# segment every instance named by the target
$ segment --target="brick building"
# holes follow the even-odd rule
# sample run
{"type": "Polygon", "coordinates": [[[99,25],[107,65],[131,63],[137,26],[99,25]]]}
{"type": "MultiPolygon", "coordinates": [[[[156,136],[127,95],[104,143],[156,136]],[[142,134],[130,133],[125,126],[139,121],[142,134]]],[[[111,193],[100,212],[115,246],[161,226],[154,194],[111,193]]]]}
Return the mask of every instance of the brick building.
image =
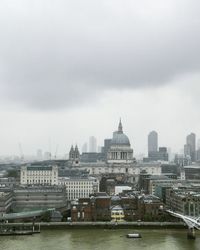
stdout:
{"type": "Polygon", "coordinates": [[[160,219],[163,215],[162,208],[163,210],[163,204],[159,198],[153,195],[145,195],[138,198],[138,219],[145,221],[159,221],[160,219]]]}
{"type": "Polygon", "coordinates": [[[82,198],[77,202],[72,203],[71,208],[71,217],[72,221],[110,221],[111,217],[110,209],[111,205],[111,197],[109,196],[105,193],[97,193],[96,195],[89,198],[82,198]]]}

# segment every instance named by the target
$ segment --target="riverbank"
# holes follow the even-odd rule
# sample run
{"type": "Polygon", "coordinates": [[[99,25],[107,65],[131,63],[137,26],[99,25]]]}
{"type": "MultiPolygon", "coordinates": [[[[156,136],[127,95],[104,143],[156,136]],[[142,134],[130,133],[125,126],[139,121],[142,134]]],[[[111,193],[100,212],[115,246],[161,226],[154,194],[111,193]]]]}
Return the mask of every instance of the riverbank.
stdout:
{"type": "MultiPolygon", "coordinates": [[[[182,222],[42,222],[40,223],[35,223],[36,226],[40,224],[40,228],[43,229],[86,229],[96,229],[94,228],[103,229],[115,229],[144,228],[167,229],[172,228],[177,229],[181,229],[185,228],[185,224],[182,222]]],[[[7,226],[14,227],[14,226],[18,227],[26,225],[32,225],[32,223],[6,223],[7,226]]]]}

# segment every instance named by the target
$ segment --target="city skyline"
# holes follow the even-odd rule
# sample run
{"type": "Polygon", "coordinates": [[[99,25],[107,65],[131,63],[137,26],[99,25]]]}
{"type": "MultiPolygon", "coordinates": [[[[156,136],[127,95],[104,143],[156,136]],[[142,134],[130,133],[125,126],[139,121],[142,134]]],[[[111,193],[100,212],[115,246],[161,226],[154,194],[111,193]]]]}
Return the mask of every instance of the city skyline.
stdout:
{"type": "MultiPolygon", "coordinates": [[[[172,151],[171,147],[164,144],[162,146],[159,143],[160,134],[156,133],[158,132],[154,130],[149,132],[146,136],[146,151],[144,152],[136,152],[136,155],[135,152],[135,148],[134,151],[134,156],[141,157],[147,156],[152,152],[157,152],[160,147],[165,147],[169,153],[173,155],[178,154],[184,154],[185,156],[189,155],[191,156],[191,152],[193,152],[192,154],[196,154],[197,150],[199,149],[198,145],[200,140],[196,138],[196,134],[192,132],[189,134],[185,136],[186,145],[185,143],[184,143],[179,151],[172,151]],[[192,144],[194,149],[191,151],[186,147],[188,142],[188,137],[189,139],[192,135],[192,144]]],[[[21,158],[28,156],[39,158],[41,159],[39,160],[46,159],[56,159],[69,157],[69,151],[73,144],[69,144],[64,147],[68,150],[61,152],[58,153],[59,145],[60,144],[56,144],[52,145],[51,140],[49,140],[48,148],[44,149],[45,148],[36,148],[36,150],[27,154],[25,153],[21,144],[20,142],[18,145],[18,153],[14,154],[0,155],[0,157],[3,156],[17,156],[21,158]]],[[[81,145],[81,144],[76,142],[74,146],[78,146],[79,149],[81,149],[80,153],[84,153],[88,152],[89,153],[96,152],[100,153],[99,149],[103,147],[104,143],[102,142],[102,144],[97,144],[97,140],[95,136],[89,136],[88,138],[88,142],[89,143],[85,142],[81,145]],[[91,145],[88,147],[89,144],[93,144],[91,145]]],[[[110,140],[112,136],[111,136],[101,140],[101,141],[108,140],[110,140]]],[[[192,156],[192,159],[195,160],[194,156],[192,156]]],[[[131,145],[133,144],[130,141],[131,145]]],[[[120,121],[121,123],[121,119],[120,117],[120,121]]]]}
{"type": "Polygon", "coordinates": [[[109,249],[143,249],[147,247],[154,249],[196,249],[200,241],[198,230],[200,230],[200,118],[199,114],[200,98],[200,0],[170,0],[166,1],[154,0],[100,0],[0,0],[0,198],[0,234],[2,238],[1,244],[4,249],[28,249],[30,245],[35,249],[109,249]]]}
{"type": "Polygon", "coordinates": [[[83,1],[78,0],[74,2],[59,0],[51,4],[46,0],[26,1],[2,0],[0,11],[0,30],[2,39],[0,45],[0,115],[1,120],[0,133],[0,155],[14,154],[19,156],[19,143],[25,155],[35,152],[38,148],[49,151],[51,141],[52,151],[56,151],[56,145],[59,145],[58,154],[63,154],[69,151],[71,144],[78,144],[80,149],[90,135],[94,135],[97,139],[99,145],[103,145],[103,139],[110,137],[120,117],[122,117],[125,132],[129,137],[135,154],[147,153],[147,134],[154,129],[159,135],[159,144],[171,148],[173,152],[179,152],[185,143],[185,136],[192,132],[200,139],[199,97],[200,93],[200,59],[198,55],[200,40],[199,30],[200,26],[199,8],[200,4],[197,0],[155,1],[151,4],[148,0],[139,1],[129,1],[125,4],[121,1],[102,1],[98,3],[89,0],[83,1]]]}

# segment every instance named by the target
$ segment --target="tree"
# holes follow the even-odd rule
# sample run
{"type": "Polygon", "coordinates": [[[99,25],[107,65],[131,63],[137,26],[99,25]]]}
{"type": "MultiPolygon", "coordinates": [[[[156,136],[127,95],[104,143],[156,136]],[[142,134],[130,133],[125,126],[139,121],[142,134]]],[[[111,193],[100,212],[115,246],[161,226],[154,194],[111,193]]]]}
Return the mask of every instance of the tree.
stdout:
{"type": "Polygon", "coordinates": [[[50,211],[46,211],[41,217],[41,221],[48,222],[52,221],[51,220],[51,212],[50,211]]]}
{"type": "Polygon", "coordinates": [[[11,169],[13,170],[8,170],[7,173],[7,177],[12,177],[16,178],[19,177],[19,171],[15,169],[11,169]]]}

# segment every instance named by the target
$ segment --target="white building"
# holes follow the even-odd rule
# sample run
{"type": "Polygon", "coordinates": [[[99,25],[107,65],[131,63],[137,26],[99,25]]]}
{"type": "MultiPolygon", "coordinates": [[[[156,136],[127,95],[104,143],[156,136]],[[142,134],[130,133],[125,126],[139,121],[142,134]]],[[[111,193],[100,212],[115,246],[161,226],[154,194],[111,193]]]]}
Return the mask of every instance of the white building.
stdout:
{"type": "Polygon", "coordinates": [[[66,188],[67,199],[69,200],[73,200],[81,198],[85,198],[89,197],[89,195],[94,193],[99,192],[99,180],[93,177],[84,177],[86,178],[78,177],[59,177],[58,180],[58,184],[62,186],[65,186],[66,188]]]}
{"type": "Polygon", "coordinates": [[[25,185],[47,185],[45,186],[54,185],[58,185],[58,167],[56,166],[50,166],[32,165],[21,166],[20,177],[20,184],[25,185]]]}
{"type": "Polygon", "coordinates": [[[90,175],[112,174],[126,174],[131,175],[136,177],[140,175],[141,172],[146,171],[147,174],[154,175],[161,175],[161,163],[151,163],[131,164],[115,164],[97,163],[83,163],[77,168],[82,169],[83,169],[88,171],[90,175]]]}
{"type": "Polygon", "coordinates": [[[115,195],[117,195],[123,192],[124,191],[128,191],[132,190],[132,187],[130,186],[115,186],[115,195]]]}
{"type": "Polygon", "coordinates": [[[121,205],[115,205],[117,206],[113,206],[111,209],[111,220],[117,222],[118,220],[118,222],[122,221],[120,222],[124,221],[125,216],[124,211],[121,205]]]}

